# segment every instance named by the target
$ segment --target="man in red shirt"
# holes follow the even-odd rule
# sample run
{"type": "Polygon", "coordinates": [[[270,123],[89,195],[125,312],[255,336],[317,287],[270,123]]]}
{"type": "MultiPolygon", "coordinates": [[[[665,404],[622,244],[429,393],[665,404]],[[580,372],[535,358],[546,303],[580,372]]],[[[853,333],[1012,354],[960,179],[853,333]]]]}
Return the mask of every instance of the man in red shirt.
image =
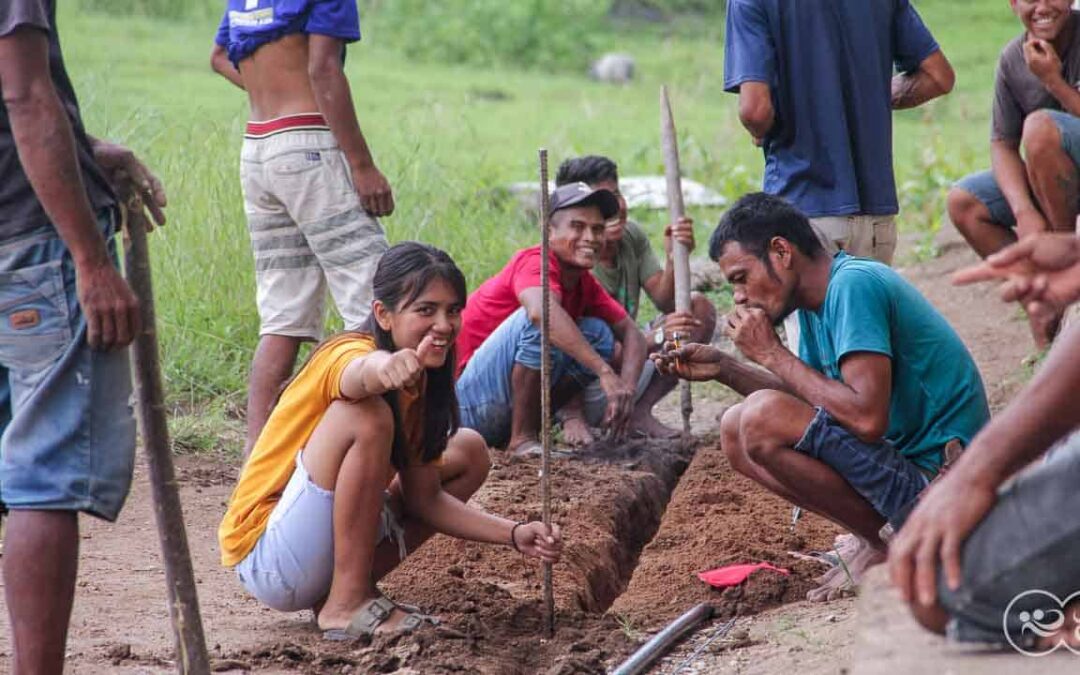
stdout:
{"type": "MultiPolygon", "coordinates": [[[[603,425],[618,436],[624,432],[632,408],[635,391],[647,353],[646,339],[622,306],[613,299],[589,272],[597,261],[607,221],[618,214],[618,200],[609,190],[594,190],[582,182],[560,186],[552,195],[549,215],[550,239],[549,277],[552,299],[550,326],[552,349],[552,403],[556,409],[596,377],[607,398],[603,425]],[[620,363],[619,373],[610,363],[620,363]],[[617,355],[616,340],[623,346],[617,355]]],[[[541,256],[539,245],[517,252],[499,274],[485,281],[468,299],[456,345],[460,376],[456,387],[464,426],[479,431],[491,446],[506,447],[519,454],[535,453],[540,423],[540,324],[542,311],[541,256]]]]}

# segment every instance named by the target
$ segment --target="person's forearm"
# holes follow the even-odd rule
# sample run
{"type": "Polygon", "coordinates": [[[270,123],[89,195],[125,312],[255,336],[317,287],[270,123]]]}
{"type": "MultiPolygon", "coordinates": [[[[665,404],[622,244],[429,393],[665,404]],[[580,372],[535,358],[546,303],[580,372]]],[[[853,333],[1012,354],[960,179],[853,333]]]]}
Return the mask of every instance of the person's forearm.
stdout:
{"type": "Polygon", "coordinates": [[[448,493],[440,489],[434,496],[416,505],[419,517],[432,528],[439,532],[456,538],[485,543],[512,545],[511,534],[515,521],[496,516],[468,506],[448,493]]]}
{"type": "Polygon", "coordinates": [[[1036,375],[1007,408],[992,419],[975,438],[954,469],[960,479],[996,488],[1017,471],[1046,452],[1052,445],[1080,427],[1080,406],[1076,404],[1077,384],[1080,380],[1080,324],[1058,338],[1048,357],[1036,375]]]}
{"type": "Polygon", "coordinates": [[[241,73],[232,63],[224,49],[216,45],[211,57],[211,66],[214,71],[240,89],[245,90],[241,73]]]}
{"type": "MultiPolygon", "coordinates": [[[[553,345],[579,363],[598,375],[615,372],[610,364],[597,352],[593,348],[582,334],[576,323],[553,296],[551,305],[550,320],[550,337],[553,345]]],[[[540,315],[534,316],[530,312],[530,318],[536,327],[540,325],[540,315]]]]}
{"type": "Polygon", "coordinates": [[[666,261],[664,269],[661,274],[650,295],[654,304],[660,312],[665,314],[674,312],[676,308],[675,297],[675,273],[673,256],[668,255],[666,261]]]}
{"type": "Polygon", "coordinates": [[[885,431],[881,429],[874,429],[871,422],[874,418],[857,392],[842,381],[830,379],[812,368],[782,346],[778,346],[761,364],[785,384],[788,391],[809,404],[822,407],[845,428],[865,440],[877,440],[885,431]]]}
{"type": "Polygon", "coordinates": [[[893,77],[891,87],[891,107],[895,110],[914,108],[946,93],[930,75],[922,71],[917,71],[910,74],[898,74],[893,77]]]}
{"type": "Polygon", "coordinates": [[[6,94],[4,102],[7,109],[20,162],[40,203],[70,252],[77,266],[92,266],[111,265],[104,238],[99,229],[84,186],[78,163],[71,124],[54,90],[42,84],[31,88],[25,97],[13,98],[6,94]]]}
{"type": "Polygon", "coordinates": [[[994,141],[991,145],[991,155],[993,174],[999,188],[1005,197],[1013,213],[1019,217],[1023,212],[1036,209],[1028,183],[1026,170],[1018,149],[1013,147],[1005,141],[994,141]]]}
{"type": "Polygon", "coordinates": [[[741,363],[732,356],[724,354],[726,357],[715,380],[744,396],[748,396],[757,391],[767,389],[783,391],[789,393],[795,394],[785,383],[773,374],[757,366],[741,363]]]}
{"type": "Polygon", "coordinates": [[[1065,111],[1074,116],[1080,116],[1080,92],[1068,83],[1060,75],[1047,85],[1048,90],[1061,105],[1065,111]]]}
{"type": "Polygon", "coordinates": [[[312,81],[317,106],[343,152],[353,172],[368,170],[375,166],[371,153],[359,125],[351,95],[351,89],[343,71],[337,66],[325,66],[313,70],[312,81]]]}
{"type": "Polygon", "coordinates": [[[620,338],[623,346],[622,363],[619,377],[633,389],[636,389],[644,363],[648,356],[648,345],[642,333],[636,326],[631,326],[620,338]]]}
{"type": "Polygon", "coordinates": [[[925,58],[915,72],[898,74],[892,80],[891,104],[893,109],[903,109],[915,107],[935,98],[945,95],[951,91],[955,82],[955,72],[943,52],[937,50],[925,58]]]}

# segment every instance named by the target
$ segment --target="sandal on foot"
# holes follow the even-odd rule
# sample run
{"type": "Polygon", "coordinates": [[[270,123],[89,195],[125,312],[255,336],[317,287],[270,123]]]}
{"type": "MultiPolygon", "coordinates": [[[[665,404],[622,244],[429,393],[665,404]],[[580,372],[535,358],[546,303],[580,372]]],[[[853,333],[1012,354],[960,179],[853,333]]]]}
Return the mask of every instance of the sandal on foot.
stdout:
{"type": "MultiPolygon", "coordinates": [[[[542,456],[542,444],[538,441],[525,441],[509,451],[510,456],[517,458],[538,458],[542,456]]],[[[574,453],[569,451],[551,448],[551,457],[572,457],[574,453]]]]}
{"type": "Polygon", "coordinates": [[[395,609],[399,609],[407,614],[395,630],[384,633],[391,635],[409,633],[413,632],[429,620],[425,615],[409,612],[384,596],[380,595],[361,605],[352,616],[348,626],[340,629],[329,629],[323,632],[323,639],[331,641],[346,641],[365,636],[374,636],[378,628],[391,617],[395,609]]]}

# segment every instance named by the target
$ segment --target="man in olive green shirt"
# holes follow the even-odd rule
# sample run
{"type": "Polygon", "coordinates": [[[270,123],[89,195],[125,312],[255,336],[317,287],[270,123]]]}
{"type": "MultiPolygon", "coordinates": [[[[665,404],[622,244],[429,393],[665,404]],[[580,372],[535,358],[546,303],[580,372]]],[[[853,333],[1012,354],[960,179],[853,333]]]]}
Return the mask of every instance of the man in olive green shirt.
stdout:
{"type": "MultiPolygon", "coordinates": [[[[556,179],[557,186],[581,181],[596,189],[606,189],[615,194],[620,202],[618,218],[608,223],[599,261],[591,271],[594,276],[615,300],[621,304],[633,318],[637,319],[643,289],[660,313],[646,332],[654,351],[661,347],[665,339],[672,340],[677,333],[681,340],[708,344],[712,340],[716,319],[716,309],[704,295],[692,293],[690,312],[675,312],[675,289],[672,241],[684,243],[692,250],[694,246],[692,220],[684,218],[665,229],[665,263],[661,265],[641,227],[627,218],[627,204],[619,190],[617,165],[606,157],[587,156],[567,160],[560,166],[556,179]]],[[[632,430],[651,437],[676,437],[678,432],[660,423],[652,414],[652,407],[677,385],[677,378],[658,374],[647,359],[639,387],[633,415],[632,430]]],[[[586,422],[603,410],[588,389],[584,392],[584,419],[575,419],[572,406],[562,419],[565,441],[572,443],[585,443],[592,440],[586,422]]],[[[617,369],[620,356],[618,348],[614,360],[617,369]]]]}

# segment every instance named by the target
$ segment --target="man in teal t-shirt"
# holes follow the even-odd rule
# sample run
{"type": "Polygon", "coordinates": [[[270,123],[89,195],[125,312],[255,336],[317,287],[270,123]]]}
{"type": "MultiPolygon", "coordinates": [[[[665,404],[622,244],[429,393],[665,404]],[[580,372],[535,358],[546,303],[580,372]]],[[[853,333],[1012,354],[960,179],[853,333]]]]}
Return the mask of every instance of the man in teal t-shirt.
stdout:
{"type": "MultiPolygon", "coordinates": [[[[844,525],[860,540],[845,567],[856,582],[866,568],[884,560],[885,543],[879,533],[886,523],[898,530],[919,495],[941,467],[943,452],[967,445],[990,417],[984,387],[973,359],[949,324],[910,284],[883,263],[839,253],[831,258],[815,235],[805,215],[780,198],[760,193],[743,196],[724,216],[711,239],[709,252],[733,287],[736,308],[724,321],[727,332],[744,355],[765,369],[744,365],[712,346],[695,344],[653,357],[661,371],[696,380],[717,379],[748,397],[725,413],[721,423],[721,444],[733,467],[794,504],[844,525]],[[801,310],[800,360],[783,346],[773,328],[794,311],[801,310]]],[[[808,597],[829,600],[846,583],[848,574],[839,569],[808,597]]]]}
{"type": "Polygon", "coordinates": [[[959,439],[965,446],[989,418],[983,385],[972,358],[951,326],[912,285],[890,268],[873,260],[852,257],[841,252],[833,258],[825,300],[817,310],[800,312],[802,338],[799,359],[833,380],[843,380],[840,365],[846,355],[862,352],[880,354],[891,358],[892,391],[889,403],[888,428],[884,436],[901,454],[929,473],[936,473],[942,464],[941,450],[950,440],[959,439]]]}

